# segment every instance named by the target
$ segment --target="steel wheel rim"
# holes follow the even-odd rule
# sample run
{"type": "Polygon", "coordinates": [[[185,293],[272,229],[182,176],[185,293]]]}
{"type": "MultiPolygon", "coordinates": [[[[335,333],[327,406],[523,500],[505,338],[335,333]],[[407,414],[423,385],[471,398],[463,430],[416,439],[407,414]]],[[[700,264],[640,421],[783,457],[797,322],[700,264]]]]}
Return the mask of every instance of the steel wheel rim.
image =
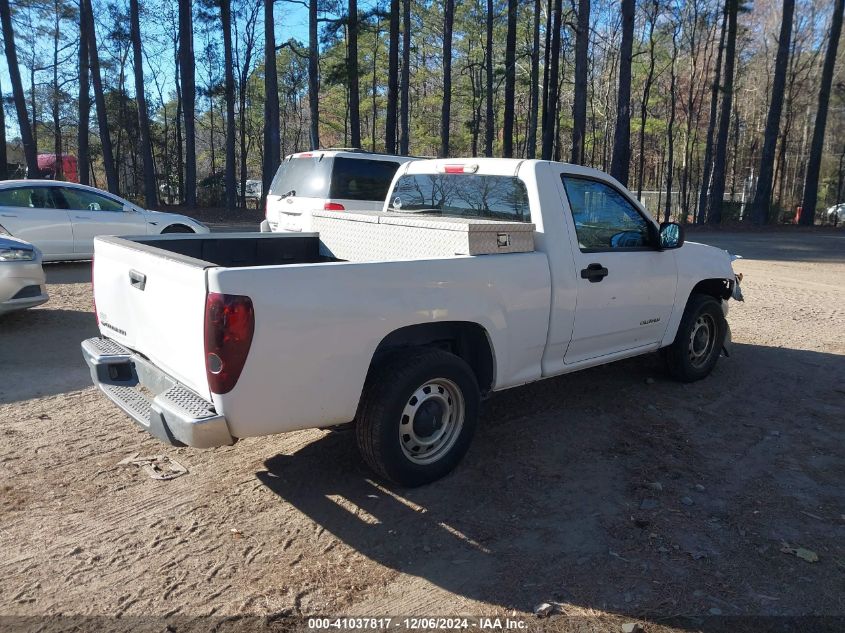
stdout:
{"type": "Polygon", "coordinates": [[[400,445],[405,456],[414,463],[424,465],[434,463],[445,455],[455,444],[463,426],[465,415],[465,402],[461,390],[453,381],[443,378],[436,378],[426,382],[415,390],[406,402],[400,418],[399,431],[400,445]]]}
{"type": "Polygon", "coordinates": [[[712,353],[715,346],[717,328],[715,320],[710,314],[701,314],[697,318],[694,324],[689,338],[688,351],[690,363],[694,368],[699,368],[705,365],[708,361],[712,353]]]}

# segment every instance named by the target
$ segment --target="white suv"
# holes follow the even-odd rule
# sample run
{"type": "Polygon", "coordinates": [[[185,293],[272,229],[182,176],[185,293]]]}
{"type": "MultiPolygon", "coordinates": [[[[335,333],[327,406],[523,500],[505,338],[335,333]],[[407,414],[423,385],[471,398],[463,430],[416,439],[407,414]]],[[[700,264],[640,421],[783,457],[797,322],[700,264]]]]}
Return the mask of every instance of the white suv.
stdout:
{"type": "Polygon", "coordinates": [[[296,153],[286,157],[275,174],[267,196],[265,220],[261,224],[262,232],[312,231],[311,212],[315,210],[343,211],[350,210],[381,210],[394,175],[400,165],[415,159],[411,157],[372,153],[358,150],[331,149],[296,153]]]}

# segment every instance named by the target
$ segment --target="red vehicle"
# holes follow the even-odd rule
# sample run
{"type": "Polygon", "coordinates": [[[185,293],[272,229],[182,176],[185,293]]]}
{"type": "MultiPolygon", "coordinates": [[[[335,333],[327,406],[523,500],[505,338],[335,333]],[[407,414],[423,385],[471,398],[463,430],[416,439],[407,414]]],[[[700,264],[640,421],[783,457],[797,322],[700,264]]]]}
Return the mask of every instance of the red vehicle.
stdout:
{"type": "Polygon", "coordinates": [[[79,183],[79,177],[76,157],[71,155],[62,155],[57,159],[56,154],[39,154],[37,157],[37,162],[40,174],[36,177],[55,180],[58,179],[63,180],[68,182],[79,183]],[[57,164],[60,160],[61,166],[61,173],[59,178],[57,178],[57,164]]]}

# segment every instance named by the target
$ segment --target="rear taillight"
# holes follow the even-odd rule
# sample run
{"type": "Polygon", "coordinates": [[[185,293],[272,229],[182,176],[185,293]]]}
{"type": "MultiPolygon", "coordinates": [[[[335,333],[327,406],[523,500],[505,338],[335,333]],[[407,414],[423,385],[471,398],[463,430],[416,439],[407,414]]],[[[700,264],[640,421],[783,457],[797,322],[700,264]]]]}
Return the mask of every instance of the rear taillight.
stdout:
{"type": "Polygon", "coordinates": [[[225,394],[233,389],[239,378],[249,352],[254,331],[254,312],[251,299],[246,296],[209,293],[206,302],[204,333],[204,345],[206,370],[210,391],[219,394],[225,394]]]}
{"type": "Polygon", "coordinates": [[[324,205],[324,210],[331,211],[344,211],[345,207],[341,204],[332,202],[326,202],[324,205]]]}

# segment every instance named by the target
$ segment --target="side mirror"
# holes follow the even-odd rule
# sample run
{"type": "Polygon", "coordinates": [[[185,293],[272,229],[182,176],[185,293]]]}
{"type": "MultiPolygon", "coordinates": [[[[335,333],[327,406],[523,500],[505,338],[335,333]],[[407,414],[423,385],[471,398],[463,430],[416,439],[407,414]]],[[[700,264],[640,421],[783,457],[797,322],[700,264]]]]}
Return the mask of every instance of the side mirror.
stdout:
{"type": "Polygon", "coordinates": [[[135,209],[130,205],[128,204],[124,204],[123,207],[123,212],[126,213],[135,213],[135,209]]]}
{"type": "Polygon", "coordinates": [[[683,227],[679,224],[675,222],[665,222],[660,224],[659,239],[659,246],[661,250],[666,250],[679,248],[683,245],[685,237],[683,227]]]}

